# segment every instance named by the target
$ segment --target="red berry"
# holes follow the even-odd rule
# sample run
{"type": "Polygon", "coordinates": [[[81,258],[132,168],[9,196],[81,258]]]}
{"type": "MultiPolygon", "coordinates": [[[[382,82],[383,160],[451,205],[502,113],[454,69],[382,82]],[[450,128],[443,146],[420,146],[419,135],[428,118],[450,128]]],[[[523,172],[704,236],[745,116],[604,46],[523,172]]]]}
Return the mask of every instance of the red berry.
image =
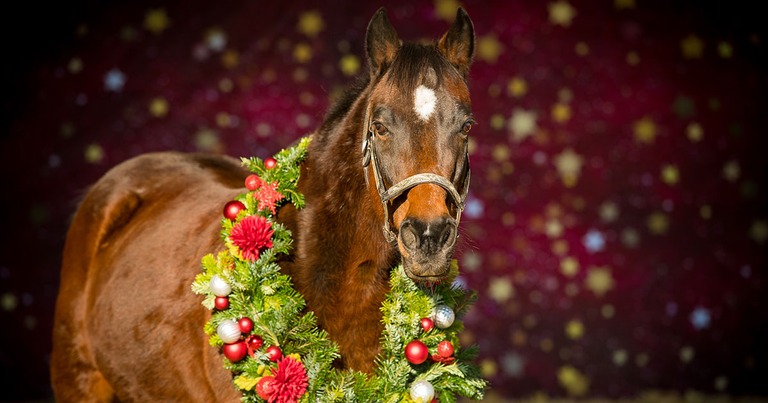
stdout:
{"type": "Polygon", "coordinates": [[[406,359],[411,363],[417,365],[422,363],[426,361],[429,356],[428,348],[424,343],[419,340],[413,340],[407,344],[404,351],[406,359]]]}
{"type": "Polygon", "coordinates": [[[424,332],[428,332],[431,331],[434,327],[434,323],[432,319],[428,318],[422,318],[421,321],[421,325],[424,332]]]}
{"type": "Polygon", "coordinates": [[[444,340],[439,343],[437,347],[437,352],[440,357],[447,358],[453,356],[454,350],[454,348],[451,342],[447,340],[444,340]]]}
{"type": "Polygon", "coordinates": [[[229,301],[228,297],[216,297],[214,300],[214,305],[217,310],[224,310],[228,308],[229,306],[229,301]]]}
{"type": "Polygon", "coordinates": [[[238,341],[238,342],[230,344],[226,344],[222,347],[222,351],[226,358],[232,362],[236,362],[242,360],[247,354],[247,348],[246,343],[242,341],[238,341]]]}
{"type": "Polygon", "coordinates": [[[277,165],[277,161],[274,158],[270,157],[264,160],[264,165],[266,169],[272,169],[277,165]]]}
{"type": "Polygon", "coordinates": [[[261,187],[262,183],[262,180],[257,175],[253,174],[252,174],[245,178],[245,186],[248,190],[252,191],[256,190],[261,187]]]}
{"type": "Polygon", "coordinates": [[[282,352],[280,348],[276,346],[272,345],[274,346],[271,346],[266,349],[266,353],[270,361],[275,362],[282,358],[282,352]]]}
{"type": "Polygon", "coordinates": [[[245,209],[245,205],[242,202],[235,200],[226,203],[223,212],[224,216],[228,219],[234,221],[240,212],[245,209]]]}
{"type": "Polygon", "coordinates": [[[238,321],[238,325],[240,329],[241,333],[246,334],[250,333],[253,329],[254,325],[252,320],[250,318],[244,317],[238,321]]]}
{"type": "Polygon", "coordinates": [[[274,392],[271,384],[275,381],[275,377],[268,375],[261,377],[256,386],[255,389],[259,397],[267,401],[271,398],[274,392]]]}

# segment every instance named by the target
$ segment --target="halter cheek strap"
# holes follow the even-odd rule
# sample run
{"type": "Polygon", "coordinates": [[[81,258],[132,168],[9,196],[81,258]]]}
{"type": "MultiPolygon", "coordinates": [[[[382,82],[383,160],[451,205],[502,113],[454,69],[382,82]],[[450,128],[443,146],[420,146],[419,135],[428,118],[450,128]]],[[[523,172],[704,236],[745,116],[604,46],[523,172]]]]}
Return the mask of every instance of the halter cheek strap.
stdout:
{"type": "Polygon", "coordinates": [[[421,173],[410,176],[387,189],[383,181],[376,150],[369,127],[369,110],[366,109],[364,124],[362,151],[363,155],[362,160],[363,167],[372,166],[375,183],[382,205],[384,214],[383,225],[383,233],[388,242],[394,242],[398,236],[390,229],[389,220],[389,202],[410,189],[421,184],[434,184],[443,188],[450,196],[456,207],[455,220],[458,226],[464,207],[469,188],[470,176],[468,146],[465,144],[465,165],[466,169],[461,194],[457,190],[451,181],[440,175],[433,173],[421,173]]]}

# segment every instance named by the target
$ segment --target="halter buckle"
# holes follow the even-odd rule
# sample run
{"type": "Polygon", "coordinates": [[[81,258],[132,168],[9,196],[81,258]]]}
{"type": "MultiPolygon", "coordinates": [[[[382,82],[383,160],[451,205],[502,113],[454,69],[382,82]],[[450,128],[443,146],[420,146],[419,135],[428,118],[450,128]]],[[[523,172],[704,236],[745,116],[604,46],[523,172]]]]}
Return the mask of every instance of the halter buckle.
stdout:
{"type": "Polygon", "coordinates": [[[371,158],[370,136],[368,135],[364,135],[362,145],[362,167],[366,167],[370,164],[371,158]]]}

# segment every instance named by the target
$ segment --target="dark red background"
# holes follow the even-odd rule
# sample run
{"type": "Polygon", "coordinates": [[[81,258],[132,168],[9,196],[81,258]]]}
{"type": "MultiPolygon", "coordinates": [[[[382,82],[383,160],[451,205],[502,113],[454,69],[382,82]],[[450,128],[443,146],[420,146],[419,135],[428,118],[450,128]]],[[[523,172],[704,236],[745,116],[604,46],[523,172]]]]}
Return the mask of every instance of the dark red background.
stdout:
{"type": "MultiPolygon", "coordinates": [[[[494,386],[491,396],[503,399],[530,396],[647,396],[649,389],[681,393],[767,396],[766,247],[768,228],[766,205],[766,87],[765,18],[750,1],[562,1],[463,2],[476,26],[479,53],[470,76],[477,125],[473,131],[471,201],[463,222],[462,279],[481,294],[476,309],[466,319],[466,341],[480,343],[482,368],[494,386]],[[534,112],[536,125],[528,136],[511,121],[534,112]],[[552,19],[552,7],[576,12],[568,21],[552,19]],[[570,173],[557,169],[566,156],[577,165],[570,173]]],[[[116,2],[74,1],[62,4],[16,6],[3,11],[0,176],[3,238],[0,246],[1,400],[50,398],[47,365],[60,256],[68,221],[83,190],[115,164],[142,153],[159,150],[210,151],[234,155],[267,157],[318,125],[331,98],[352,80],[339,67],[345,55],[361,56],[366,23],[378,5],[358,2],[167,1],[116,2]],[[323,23],[316,35],[297,25],[306,15],[318,15],[323,23]],[[113,68],[125,75],[123,87],[107,89],[104,79],[113,68]],[[168,17],[154,33],[144,24],[148,15],[168,17]],[[208,32],[220,32],[226,39],[221,49],[205,41],[208,32]],[[152,113],[151,104],[164,99],[167,113],[152,113]],[[295,57],[297,46],[306,58],[295,57]]],[[[447,1],[394,1],[387,4],[391,20],[403,39],[435,38],[449,25],[436,9],[452,9],[447,1]]]]}

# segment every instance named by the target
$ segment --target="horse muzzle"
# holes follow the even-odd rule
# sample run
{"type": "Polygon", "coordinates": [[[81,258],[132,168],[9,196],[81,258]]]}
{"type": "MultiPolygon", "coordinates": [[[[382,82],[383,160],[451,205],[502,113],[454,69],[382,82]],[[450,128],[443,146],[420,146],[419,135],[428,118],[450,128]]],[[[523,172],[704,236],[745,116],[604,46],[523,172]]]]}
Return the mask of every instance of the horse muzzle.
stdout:
{"type": "Polygon", "coordinates": [[[407,275],[415,281],[424,282],[439,282],[449,275],[450,262],[458,235],[458,227],[466,193],[460,194],[454,187],[452,183],[442,176],[431,173],[421,173],[407,178],[391,187],[380,194],[385,215],[383,230],[386,239],[390,242],[397,242],[402,258],[402,262],[407,275]],[[409,190],[424,184],[437,185],[445,191],[454,205],[455,211],[454,216],[446,215],[439,215],[431,217],[412,217],[406,216],[400,223],[396,233],[389,228],[389,201],[399,196],[409,190]]]}
{"type": "Polygon", "coordinates": [[[441,280],[449,274],[450,262],[457,239],[458,223],[451,217],[442,217],[429,222],[416,219],[406,218],[400,225],[398,240],[406,273],[414,280],[428,282],[436,282],[441,280]]]}

